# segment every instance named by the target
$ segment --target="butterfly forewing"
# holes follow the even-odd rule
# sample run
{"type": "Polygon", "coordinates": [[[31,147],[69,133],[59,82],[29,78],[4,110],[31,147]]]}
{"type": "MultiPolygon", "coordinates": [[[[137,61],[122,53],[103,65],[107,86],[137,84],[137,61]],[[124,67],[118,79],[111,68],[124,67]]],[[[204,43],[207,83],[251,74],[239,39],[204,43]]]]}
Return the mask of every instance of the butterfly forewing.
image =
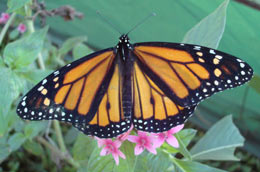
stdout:
{"type": "Polygon", "coordinates": [[[148,43],[140,43],[134,44],[135,49],[134,51],[140,62],[141,67],[145,72],[160,88],[167,96],[180,105],[186,107],[198,104],[199,102],[215,93],[223,90],[241,85],[250,80],[253,74],[252,68],[246,63],[240,59],[222,52],[208,48],[194,45],[170,43],[152,42],[148,43]]]}
{"type": "Polygon", "coordinates": [[[53,119],[69,122],[73,124],[83,121],[88,122],[93,119],[96,110],[102,98],[105,93],[112,76],[114,70],[115,56],[113,49],[108,49],[101,51],[82,58],[54,72],[39,83],[24,96],[17,109],[17,112],[20,117],[24,119],[34,120],[53,119]]]}

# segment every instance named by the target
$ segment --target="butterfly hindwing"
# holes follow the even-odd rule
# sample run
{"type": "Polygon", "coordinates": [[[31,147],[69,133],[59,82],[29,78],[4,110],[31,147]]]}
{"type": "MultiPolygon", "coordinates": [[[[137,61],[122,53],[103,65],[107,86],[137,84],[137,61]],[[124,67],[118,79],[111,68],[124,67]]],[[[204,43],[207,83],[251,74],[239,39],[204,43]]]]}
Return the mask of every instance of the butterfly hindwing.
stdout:
{"type": "Polygon", "coordinates": [[[83,120],[83,121],[74,126],[84,132],[85,134],[99,137],[100,138],[108,138],[115,137],[127,131],[131,126],[131,121],[129,120],[124,119],[122,108],[122,101],[120,93],[121,88],[119,67],[118,64],[115,67],[112,78],[109,83],[108,88],[102,99],[100,105],[99,103],[98,109],[93,119],[88,123],[83,120]]]}
{"type": "Polygon", "coordinates": [[[253,70],[249,65],[240,59],[222,52],[208,48],[194,45],[172,43],[151,42],[147,43],[140,43],[134,44],[134,51],[142,68],[153,81],[159,86],[162,91],[179,105],[186,107],[198,104],[199,102],[215,93],[223,90],[241,85],[250,80],[253,74],[253,70]]]}
{"type": "Polygon", "coordinates": [[[156,133],[166,131],[170,129],[175,126],[182,124],[191,116],[196,106],[187,107],[185,108],[177,104],[167,97],[163,91],[150,79],[148,75],[145,74],[136,62],[134,65],[134,77],[133,81],[134,89],[133,87],[134,93],[134,112],[133,123],[135,128],[143,131],[156,133]]]}

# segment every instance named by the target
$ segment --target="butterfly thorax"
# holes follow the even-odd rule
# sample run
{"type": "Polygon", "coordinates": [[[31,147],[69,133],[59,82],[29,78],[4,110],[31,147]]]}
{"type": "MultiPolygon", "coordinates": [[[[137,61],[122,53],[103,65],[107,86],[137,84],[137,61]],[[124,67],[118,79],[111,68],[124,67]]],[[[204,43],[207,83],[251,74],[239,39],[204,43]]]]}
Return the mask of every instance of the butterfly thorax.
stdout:
{"type": "Polygon", "coordinates": [[[131,55],[132,51],[132,46],[129,41],[129,39],[127,35],[123,35],[119,38],[119,42],[116,47],[117,51],[117,56],[119,59],[119,66],[121,74],[121,84],[122,88],[120,92],[121,92],[122,100],[122,106],[124,118],[129,119],[131,118],[133,111],[133,90],[132,85],[133,77],[132,79],[133,63],[134,59],[133,58],[131,55]]]}

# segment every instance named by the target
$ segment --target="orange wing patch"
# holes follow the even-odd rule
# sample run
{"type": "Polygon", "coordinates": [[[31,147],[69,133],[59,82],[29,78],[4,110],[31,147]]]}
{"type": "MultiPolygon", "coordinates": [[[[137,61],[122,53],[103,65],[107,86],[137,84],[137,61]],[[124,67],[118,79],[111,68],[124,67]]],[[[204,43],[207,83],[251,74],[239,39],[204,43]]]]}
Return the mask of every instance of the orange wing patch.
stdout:
{"type": "Polygon", "coordinates": [[[185,51],[167,48],[163,47],[143,46],[135,46],[135,52],[139,59],[145,64],[160,78],[164,81],[170,89],[174,92],[176,96],[182,99],[186,98],[189,94],[189,89],[194,90],[201,86],[201,83],[200,79],[208,79],[210,74],[204,67],[196,63],[190,54],[185,51]]]}
{"type": "Polygon", "coordinates": [[[119,94],[120,86],[120,82],[119,70],[118,65],[116,65],[115,70],[109,85],[108,89],[101,102],[99,106],[98,110],[90,124],[95,124],[104,127],[110,124],[111,122],[116,123],[120,122],[120,117],[121,117],[120,113],[122,112],[120,104],[120,98],[119,94]]]}
{"type": "Polygon", "coordinates": [[[64,107],[69,110],[77,110],[79,115],[86,115],[89,111],[96,94],[106,75],[111,66],[111,64],[115,57],[112,51],[108,51],[89,60],[88,60],[72,69],[65,74],[63,82],[64,86],[63,86],[58,90],[56,96],[55,94],[54,100],[56,104],[60,104],[64,103],[64,107]]]}
{"type": "Polygon", "coordinates": [[[137,63],[134,63],[134,73],[133,82],[134,89],[133,87],[134,93],[134,110],[133,123],[135,128],[139,130],[150,132],[161,132],[166,131],[175,126],[181,124],[193,113],[195,106],[193,106],[186,108],[182,107],[178,105],[166,96],[162,91],[140,68],[137,63]]]}
{"type": "Polygon", "coordinates": [[[88,73],[96,66],[101,62],[106,59],[110,59],[113,55],[112,51],[107,51],[109,52],[102,53],[102,54],[97,56],[97,57],[91,59],[79,65],[68,72],[65,76],[63,82],[63,84],[66,84],[74,81],[82,77],[88,73]]]}
{"type": "Polygon", "coordinates": [[[161,57],[165,60],[173,60],[177,62],[194,62],[194,60],[190,54],[185,51],[178,50],[166,48],[164,47],[157,47],[139,46],[134,49],[138,51],[139,52],[144,52],[156,55],[157,56],[161,57]]]}
{"type": "Polygon", "coordinates": [[[145,120],[151,118],[151,117],[159,120],[163,120],[167,118],[169,116],[173,116],[179,113],[179,109],[177,108],[176,104],[163,94],[161,93],[163,93],[148,76],[144,74],[136,63],[134,65],[134,97],[134,105],[135,117],[138,119],[143,119],[145,120]]]}

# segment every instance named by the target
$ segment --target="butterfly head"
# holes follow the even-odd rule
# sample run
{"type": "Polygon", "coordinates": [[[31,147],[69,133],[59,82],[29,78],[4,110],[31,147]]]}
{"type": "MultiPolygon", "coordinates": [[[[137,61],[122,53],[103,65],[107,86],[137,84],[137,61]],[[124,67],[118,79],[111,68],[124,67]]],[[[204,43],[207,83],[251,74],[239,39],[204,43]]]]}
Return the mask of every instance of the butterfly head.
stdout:
{"type": "Polygon", "coordinates": [[[130,47],[131,45],[129,41],[129,38],[127,34],[124,34],[120,36],[118,46],[117,44],[117,48],[124,47],[130,47]]]}

